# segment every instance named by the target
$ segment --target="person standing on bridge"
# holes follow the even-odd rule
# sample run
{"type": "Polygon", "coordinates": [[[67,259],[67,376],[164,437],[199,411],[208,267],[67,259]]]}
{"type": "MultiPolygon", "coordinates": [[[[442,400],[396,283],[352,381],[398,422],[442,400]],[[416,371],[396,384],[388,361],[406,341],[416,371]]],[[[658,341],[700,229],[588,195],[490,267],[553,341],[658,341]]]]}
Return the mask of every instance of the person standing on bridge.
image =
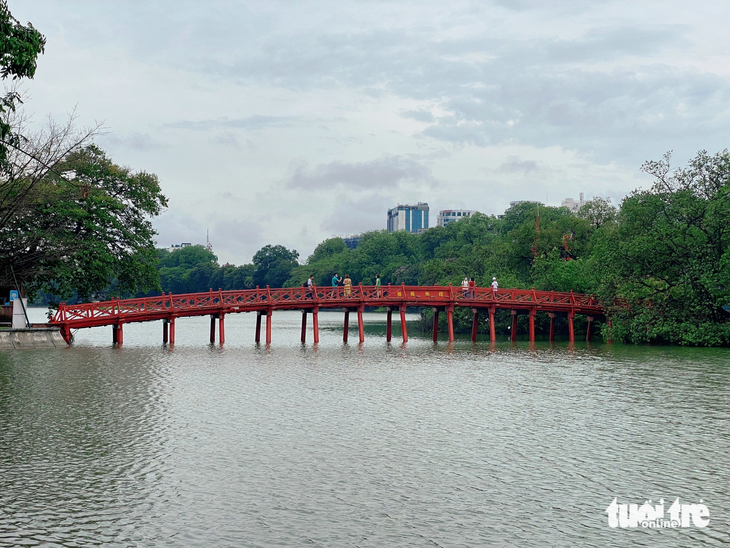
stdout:
{"type": "Polygon", "coordinates": [[[308,291],[307,292],[306,298],[311,299],[313,299],[313,285],[314,275],[310,275],[306,283],[308,291]]]}
{"type": "Polygon", "coordinates": [[[468,295],[469,287],[469,280],[467,276],[466,275],[462,281],[462,290],[463,296],[465,299],[468,295]]]}
{"type": "MultiPolygon", "coordinates": [[[[332,287],[335,288],[340,284],[341,278],[338,278],[338,277],[337,273],[335,273],[332,279],[332,287]]],[[[337,297],[338,293],[338,289],[333,289],[334,296],[337,297]]]]}
{"type": "Polygon", "coordinates": [[[347,298],[351,296],[351,282],[352,284],[350,277],[346,274],[344,278],[344,296],[347,298]]]}
{"type": "Polygon", "coordinates": [[[381,281],[379,274],[376,274],[375,280],[376,294],[377,298],[381,298],[382,296],[381,281]]]}
{"type": "Polygon", "coordinates": [[[491,286],[492,286],[493,294],[493,299],[495,300],[497,299],[498,283],[495,276],[493,279],[491,286]]]}
{"type": "Polygon", "coordinates": [[[475,299],[475,289],[476,285],[473,276],[470,280],[468,285],[469,289],[469,296],[471,299],[475,299]]]}

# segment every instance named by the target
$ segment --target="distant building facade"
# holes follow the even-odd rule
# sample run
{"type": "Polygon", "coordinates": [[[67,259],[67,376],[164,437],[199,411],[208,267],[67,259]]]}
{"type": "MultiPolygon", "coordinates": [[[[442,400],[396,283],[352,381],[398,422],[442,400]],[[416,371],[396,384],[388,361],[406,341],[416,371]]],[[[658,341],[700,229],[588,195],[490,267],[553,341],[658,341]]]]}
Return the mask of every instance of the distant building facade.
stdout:
{"type": "Polygon", "coordinates": [[[398,205],[387,212],[387,228],[388,232],[394,232],[404,230],[413,233],[419,233],[429,228],[429,207],[427,203],[420,202],[416,205],[398,205]]]}
{"type": "Polygon", "coordinates": [[[342,238],[347,247],[352,250],[356,248],[361,240],[362,234],[353,234],[349,235],[342,236],[342,238]]]}
{"type": "Polygon", "coordinates": [[[579,201],[576,202],[573,198],[567,198],[561,202],[561,207],[566,207],[571,210],[572,213],[577,213],[580,209],[585,203],[584,198],[584,193],[580,193],[579,197],[579,201]]]}
{"type": "Polygon", "coordinates": [[[192,245],[191,243],[182,243],[180,244],[172,244],[168,249],[169,252],[173,252],[192,245]]]}
{"type": "Polygon", "coordinates": [[[477,212],[473,210],[441,210],[438,215],[437,222],[437,226],[444,227],[451,223],[459,220],[465,217],[469,217],[477,212]]]}

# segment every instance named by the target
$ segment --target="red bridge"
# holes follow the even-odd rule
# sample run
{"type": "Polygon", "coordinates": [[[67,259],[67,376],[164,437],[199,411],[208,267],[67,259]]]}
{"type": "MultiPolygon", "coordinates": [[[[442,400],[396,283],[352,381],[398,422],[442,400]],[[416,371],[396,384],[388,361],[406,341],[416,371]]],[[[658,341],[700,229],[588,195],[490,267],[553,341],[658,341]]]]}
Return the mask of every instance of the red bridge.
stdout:
{"type": "Polygon", "coordinates": [[[163,321],[163,343],[175,344],[175,322],[176,318],[211,315],[210,342],[215,342],[216,318],[219,325],[219,340],[222,345],[225,341],[224,318],[228,314],[254,311],[257,315],[255,341],[259,344],[261,337],[261,317],[266,315],[266,345],[271,343],[272,315],[275,310],[299,310],[303,311],[301,339],[305,343],[307,312],[312,314],[314,343],[319,342],[318,313],[321,308],[344,308],[344,328],[343,341],[348,341],[349,312],[357,312],[359,341],[364,343],[363,312],[365,307],[385,307],[387,312],[387,340],[391,341],[392,311],[399,309],[403,342],[408,340],[405,317],[406,307],[432,307],[434,311],[433,341],[437,341],[439,312],[446,311],[448,321],[448,337],[450,342],[454,342],[453,313],[455,307],[472,308],[472,340],[476,341],[479,312],[489,313],[490,341],[496,341],[494,317],[496,309],[509,309],[512,313],[511,340],[516,340],[518,314],[529,314],[529,341],[535,341],[535,316],[538,311],[548,312],[550,319],[550,341],[554,339],[556,313],[567,314],[570,342],[575,340],[573,320],[576,314],[586,314],[588,322],[587,341],[591,336],[593,317],[606,315],[604,310],[593,295],[560,292],[511,289],[473,288],[466,290],[450,286],[384,286],[380,288],[359,285],[348,289],[341,287],[292,288],[221,291],[130,299],[72,305],[61,304],[50,324],[58,326],[65,341],[71,344],[73,329],[112,325],[114,344],[123,344],[123,325],[127,323],[157,321],[163,321]]]}

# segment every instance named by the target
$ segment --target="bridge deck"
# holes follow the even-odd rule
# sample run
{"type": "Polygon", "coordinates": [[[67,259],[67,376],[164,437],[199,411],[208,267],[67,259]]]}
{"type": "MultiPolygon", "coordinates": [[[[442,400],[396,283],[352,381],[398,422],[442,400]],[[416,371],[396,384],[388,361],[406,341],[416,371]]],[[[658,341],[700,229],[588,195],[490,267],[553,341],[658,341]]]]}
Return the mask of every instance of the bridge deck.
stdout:
{"type": "Polygon", "coordinates": [[[220,318],[227,314],[246,312],[265,312],[268,318],[274,310],[302,310],[315,312],[322,308],[343,308],[349,310],[361,310],[365,307],[434,307],[451,311],[456,307],[479,309],[510,309],[516,311],[527,311],[532,315],[538,311],[569,313],[571,317],[576,314],[601,315],[605,312],[594,296],[567,292],[562,292],[510,289],[499,289],[496,293],[490,288],[472,288],[468,291],[453,286],[384,286],[380,288],[358,285],[349,291],[343,287],[287,288],[220,291],[118,300],[71,305],[61,304],[50,323],[59,326],[64,337],[70,342],[72,329],[111,325],[120,326],[125,323],[165,320],[172,321],[176,318],[210,315],[220,318]]]}

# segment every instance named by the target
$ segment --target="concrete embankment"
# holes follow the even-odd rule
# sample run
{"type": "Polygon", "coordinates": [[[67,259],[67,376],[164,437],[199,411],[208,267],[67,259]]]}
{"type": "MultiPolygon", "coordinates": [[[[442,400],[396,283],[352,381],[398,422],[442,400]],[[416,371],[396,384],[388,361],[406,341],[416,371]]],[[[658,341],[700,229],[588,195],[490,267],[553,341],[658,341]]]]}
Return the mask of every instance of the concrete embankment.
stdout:
{"type": "Polygon", "coordinates": [[[0,330],[0,350],[11,349],[36,348],[45,348],[66,347],[67,345],[63,339],[58,328],[31,328],[29,329],[20,329],[0,330]]]}

